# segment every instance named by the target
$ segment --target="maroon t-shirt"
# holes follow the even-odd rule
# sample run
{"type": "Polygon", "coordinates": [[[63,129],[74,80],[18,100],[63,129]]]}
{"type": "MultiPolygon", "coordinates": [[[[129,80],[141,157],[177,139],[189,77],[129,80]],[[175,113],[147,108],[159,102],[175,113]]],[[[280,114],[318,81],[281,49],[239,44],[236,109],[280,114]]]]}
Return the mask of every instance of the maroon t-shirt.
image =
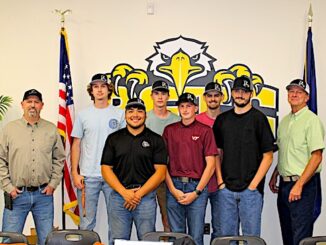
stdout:
{"type": "Polygon", "coordinates": [[[184,126],[181,121],[168,125],[163,132],[163,137],[167,145],[169,159],[168,168],[171,177],[188,177],[200,179],[206,166],[205,156],[213,156],[218,154],[218,152],[212,129],[208,126],[201,123],[195,120],[191,125],[184,126]]]}

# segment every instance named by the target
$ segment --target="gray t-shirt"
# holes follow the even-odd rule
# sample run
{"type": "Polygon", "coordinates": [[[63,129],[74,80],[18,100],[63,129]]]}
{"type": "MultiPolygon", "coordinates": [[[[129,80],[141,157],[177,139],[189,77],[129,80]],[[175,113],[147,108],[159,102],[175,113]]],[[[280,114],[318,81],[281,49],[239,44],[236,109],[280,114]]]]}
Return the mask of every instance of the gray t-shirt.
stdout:
{"type": "Polygon", "coordinates": [[[170,111],[168,117],[163,119],[158,117],[154,114],[153,110],[152,110],[147,113],[146,126],[147,127],[158,134],[162,135],[165,127],[170,124],[180,121],[180,117],[175,114],[171,112],[170,111]]]}

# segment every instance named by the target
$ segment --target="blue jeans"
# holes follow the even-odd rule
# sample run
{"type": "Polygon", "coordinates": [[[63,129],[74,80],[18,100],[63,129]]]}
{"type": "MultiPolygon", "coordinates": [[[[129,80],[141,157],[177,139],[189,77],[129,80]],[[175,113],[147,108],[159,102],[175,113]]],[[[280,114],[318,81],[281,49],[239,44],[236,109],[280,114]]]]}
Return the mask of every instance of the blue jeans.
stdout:
{"type": "Polygon", "coordinates": [[[242,234],[250,236],[260,236],[261,228],[261,217],[263,202],[263,198],[261,193],[257,190],[251,191],[253,190],[246,189],[240,192],[234,192],[226,188],[218,191],[217,201],[218,203],[218,209],[222,212],[218,212],[218,216],[217,220],[218,224],[218,236],[235,236],[239,235],[239,227],[241,223],[242,234]]]}
{"type": "Polygon", "coordinates": [[[216,191],[208,193],[208,198],[210,202],[211,208],[211,217],[212,231],[210,244],[212,241],[212,240],[218,236],[218,219],[219,211],[220,211],[218,207],[218,190],[216,190],[216,191]]]}
{"type": "Polygon", "coordinates": [[[27,215],[31,210],[35,225],[38,237],[38,245],[44,245],[48,233],[52,231],[53,225],[54,212],[53,199],[53,195],[46,195],[42,193],[43,188],[36,191],[30,192],[23,190],[13,201],[13,209],[11,210],[5,208],[3,214],[2,231],[9,232],[15,232],[22,233],[27,215]]]}
{"type": "MultiPolygon", "coordinates": [[[[207,187],[202,191],[202,194],[189,205],[180,205],[168,189],[167,194],[167,203],[168,217],[169,223],[171,227],[172,232],[176,232],[187,233],[192,236],[197,245],[203,245],[203,240],[205,219],[205,215],[208,198],[208,192],[207,187]]],[[[185,193],[193,192],[196,188],[199,182],[200,181],[192,181],[188,183],[181,182],[181,181],[175,178],[172,178],[175,187],[185,193]]]]}
{"type": "MultiPolygon", "coordinates": [[[[80,221],[80,230],[93,230],[96,225],[96,217],[99,197],[100,191],[104,191],[103,192],[105,199],[107,210],[108,224],[109,226],[109,198],[112,190],[102,177],[88,177],[84,176],[85,191],[85,195],[86,199],[85,204],[86,215],[87,216],[83,217],[83,208],[81,204],[81,200],[82,192],[81,190],[77,189],[77,196],[79,205],[80,221]]],[[[107,235],[110,237],[110,227],[107,235]]]]}
{"type": "Polygon", "coordinates": [[[314,218],[314,208],[318,190],[318,186],[320,183],[318,180],[319,177],[317,173],[304,185],[300,200],[296,201],[290,203],[288,200],[289,194],[295,182],[284,182],[281,177],[277,202],[278,209],[282,233],[283,245],[298,245],[303,238],[312,236],[313,232],[314,218]]]}
{"type": "Polygon", "coordinates": [[[157,206],[156,199],[156,191],[151,192],[142,198],[140,203],[135,210],[131,211],[127,210],[123,205],[125,201],[121,195],[115,191],[113,191],[110,197],[110,221],[112,224],[111,228],[111,232],[110,245],[114,245],[114,240],[117,239],[130,240],[131,231],[133,222],[135,223],[137,234],[138,239],[142,240],[144,234],[155,231],[156,215],[156,210],[157,206]]]}

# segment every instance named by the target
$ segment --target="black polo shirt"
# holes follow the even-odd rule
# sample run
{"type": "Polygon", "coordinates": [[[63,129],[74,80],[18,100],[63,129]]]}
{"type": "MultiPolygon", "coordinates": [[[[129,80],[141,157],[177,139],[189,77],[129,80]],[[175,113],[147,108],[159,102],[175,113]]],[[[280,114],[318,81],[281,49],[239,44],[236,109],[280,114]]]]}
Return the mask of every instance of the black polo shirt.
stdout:
{"type": "Polygon", "coordinates": [[[104,147],[101,161],[101,165],[106,165],[113,166],[113,170],[116,175],[123,186],[127,187],[128,185],[139,184],[143,185],[155,172],[154,164],[160,164],[167,165],[167,151],[162,137],[145,127],[145,129],[139,134],[135,136],[130,133],[127,128],[121,129],[109,135],[107,139],[104,147]]]}
{"type": "MultiPolygon", "coordinates": [[[[227,188],[233,191],[242,191],[248,187],[255,175],[260,165],[264,153],[275,150],[275,140],[267,118],[263,113],[253,107],[249,111],[243,114],[236,114],[233,109],[220,114],[217,118],[214,124],[213,129],[216,141],[217,147],[223,149],[223,158],[221,166],[223,179],[227,188]]],[[[264,178],[259,184],[257,188],[263,194],[264,184],[264,178]]]]}

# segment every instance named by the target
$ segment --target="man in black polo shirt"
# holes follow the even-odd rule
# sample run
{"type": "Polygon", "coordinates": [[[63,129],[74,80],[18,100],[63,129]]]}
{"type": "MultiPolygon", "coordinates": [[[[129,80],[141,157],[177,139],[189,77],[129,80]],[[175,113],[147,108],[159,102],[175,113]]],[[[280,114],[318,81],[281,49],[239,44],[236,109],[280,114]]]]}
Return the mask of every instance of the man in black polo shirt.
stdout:
{"type": "Polygon", "coordinates": [[[219,115],[216,120],[213,127],[217,146],[221,151],[223,158],[221,166],[223,180],[225,184],[219,185],[219,189],[217,197],[218,207],[222,211],[218,213],[218,221],[220,229],[218,236],[226,236],[239,235],[239,223],[241,223],[241,228],[243,235],[251,235],[260,236],[261,224],[261,216],[263,201],[264,178],[273,160],[274,138],[266,116],[261,112],[253,107],[251,103],[251,98],[253,94],[253,86],[251,80],[245,76],[235,78],[232,90],[232,97],[234,104],[234,108],[219,115]]]}
{"type": "Polygon", "coordinates": [[[141,240],[144,234],[148,232],[155,231],[156,211],[156,189],[164,179],[166,174],[167,154],[163,138],[149,129],[145,127],[146,112],[144,102],[140,99],[133,98],[129,100],[126,106],[125,115],[127,126],[124,128],[108,136],[104,148],[101,162],[103,179],[112,187],[113,191],[110,197],[110,213],[111,233],[110,244],[114,244],[114,239],[122,239],[129,240],[133,221],[135,222],[138,239],[141,240]]]}

